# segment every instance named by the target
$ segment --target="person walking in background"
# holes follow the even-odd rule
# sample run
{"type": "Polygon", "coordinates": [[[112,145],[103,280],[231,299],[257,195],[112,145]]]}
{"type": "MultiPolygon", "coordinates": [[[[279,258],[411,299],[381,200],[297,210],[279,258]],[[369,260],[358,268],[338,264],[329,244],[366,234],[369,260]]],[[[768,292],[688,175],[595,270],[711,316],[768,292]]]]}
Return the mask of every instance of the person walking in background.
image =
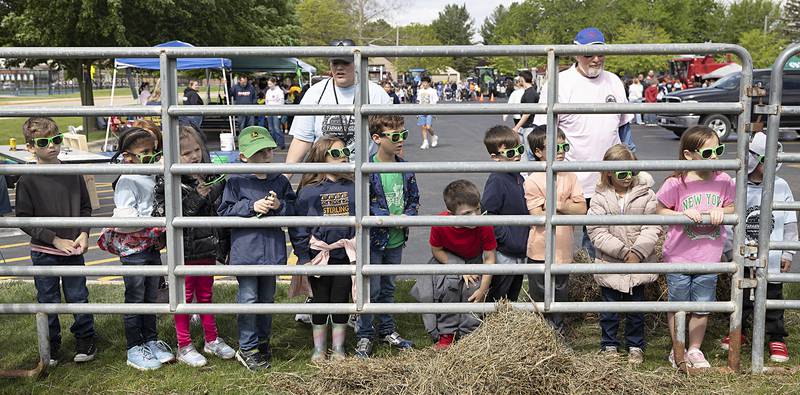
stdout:
{"type": "MultiPolygon", "coordinates": [[[[235,105],[253,105],[257,103],[257,94],[256,90],[252,85],[248,83],[248,78],[245,76],[240,76],[236,85],[232,89],[231,94],[235,105]]],[[[238,115],[237,120],[239,132],[240,132],[245,128],[254,124],[254,116],[250,115],[238,115]]]]}
{"type": "MultiPolygon", "coordinates": [[[[632,82],[628,88],[628,101],[632,103],[641,103],[643,100],[643,87],[640,83],[640,80],[637,78],[633,78],[632,82]]],[[[638,113],[635,116],[635,122],[638,126],[642,124],[642,115],[638,113]]]]}
{"type": "MultiPolygon", "coordinates": [[[[433,119],[433,115],[427,114],[429,115],[418,115],[417,125],[421,127],[421,133],[423,142],[419,149],[423,150],[437,147],[439,140],[432,127],[433,119]],[[429,134],[431,138],[429,145],[428,139],[429,134]]],[[[420,87],[417,92],[417,103],[423,105],[433,105],[439,102],[439,97],[436,90],[430,86],[431,80],[429,76],[423,76],[421,80],[420,87]]]]}
{"type": "MultiPolygon", "coordinates": [[[[275,77],[271,77],[267,82],[268,88],[265,94],[265,99],[266,105],[273,106],[281,106],[285,104],[285,98],[283,90],[279,86],[275,77]]],[[[279,149],[286,149],[281,120],[281,115],[275,114],[270,114],[267,119],[270,133],[277,145],[279,149]]]]}

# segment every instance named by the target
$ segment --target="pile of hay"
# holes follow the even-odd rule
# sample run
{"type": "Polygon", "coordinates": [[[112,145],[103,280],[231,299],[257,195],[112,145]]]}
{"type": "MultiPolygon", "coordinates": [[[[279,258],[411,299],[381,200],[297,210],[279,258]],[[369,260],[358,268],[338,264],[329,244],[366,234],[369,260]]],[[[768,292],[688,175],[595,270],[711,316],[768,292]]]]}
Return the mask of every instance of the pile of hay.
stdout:
{"type": "Polygon", "coordinates": [[[307,389],[314,393],[394,393],[417,394],[472,393],[496,393],[500,394],[523,393],[560,394],[589,393],[654,393],[673,392],[683,387],[681,376],[674,373],[648,373],[636,371],[621,360],[611,361],[597,354],[579,355],[571,351],[554,332],[539,314],[513,310],[508,307],[489,315],[477,331],[457,342],[447,350],[436,352],[430,349],[412,350],[391,357],[366,360],[350,359],[343,362],[323,364],[307,382],[307,389]]]}

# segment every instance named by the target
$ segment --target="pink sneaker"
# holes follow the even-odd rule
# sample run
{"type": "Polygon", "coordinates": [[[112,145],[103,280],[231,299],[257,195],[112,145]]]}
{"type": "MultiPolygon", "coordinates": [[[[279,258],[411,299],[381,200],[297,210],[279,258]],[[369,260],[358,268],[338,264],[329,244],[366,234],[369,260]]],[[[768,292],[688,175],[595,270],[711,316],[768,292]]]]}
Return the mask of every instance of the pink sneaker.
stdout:
{"type": "Polygon", "coordinates": [[[689,349],[686,354],[686,360],[690,367],[695,368],[711,368],[710,364],[705,358],[703,353],[698,349],[689,349]]]}

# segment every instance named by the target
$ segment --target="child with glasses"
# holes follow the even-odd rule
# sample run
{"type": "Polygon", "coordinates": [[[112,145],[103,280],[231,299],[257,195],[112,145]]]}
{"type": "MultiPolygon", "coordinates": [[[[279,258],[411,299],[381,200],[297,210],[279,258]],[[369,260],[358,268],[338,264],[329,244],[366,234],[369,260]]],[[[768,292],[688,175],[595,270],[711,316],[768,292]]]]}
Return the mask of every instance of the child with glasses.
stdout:
{"type": "MultiPolygon", "coordinates": [[[[375,216],[410,216],[417,215],[419,203],[419,192],[414,172],[396,173],[370,173],[370,215],[375,216]]],[[[404,145],[409,133],[404,126],[404,117],[396,115],[379,115],[369,117],[369,127],[372,140],[377,147],[377,152],[369,158],[371,162],[403,162],[404,145]]],[[[377,333],[377,340],[400,349],[407,349],[413,347],[413,343],[405,339],[398,333],[394,318],[388,314],[361,314],[358,318],[356,329],[357,341],[355,356],[365,358],[371,355],[374,340],[377,333]],[[373,322],[373,318],[378,320],[376,327],[373,322]]],[[[391,264],[400,265],[404,246],[408,238],[408,227],[371,227],[370,232],[370,265],[391,264]]],[[[394,275],[370,276],[370,302],[375,303],[394,303],[395,283],[394,275]]]]}
{"type": "MultiPolygon", "coordinates": [[[[667,178],[657,194],[659,215],[683,215],[692,220],[694,225],[670,225],[663,248],[663,259],[664,263],[677,262],[683,263],[694,262],[714,263],[720,262],[726,237],[725,229],[721,225],[725,215],[734,213],[735,188],[730,176],[722,171],[693,170],[689,171],[677,171],[667,178]],[[703,224],[703,214],[710,215],[710,223],[703,224]]],[[[690,301],[711,302],[715,301],[717,274],[689,274],[671,273],[666,275],[669,301],[690,301]]],[[[686,130],[681,137],[678,156],[680,160],[715,160],[724,153],[724,148],[715,132],[706,126],[696,126],[686,130]]],[[[708,312],[693,312],[687,318],[689,330],[688,349],[685,355],[688,367],[707,368],[711,366],[700,349],[708,322],[708,312]]],[[[674,313],[668,313],[669,332],[674,335],[674,313]]],[[[674,352],[669,357],[671,363],[676,366],[674,352]]]]}
{"type": "MultiPolygon", "coordinates": [[[[524,179],[519,172],[496,172],[490,174],[485,185],[481,205],[488,215],[528,215],[524,189],[524,179]]],[[[496,260],[498,264],[525,264],[527,250],[529,226],[517,226],[499,225],[494,227],[494,233],[497,243],[496,260]]],[[[525,151],[524,145],[520,143],[518,134],[506,126],[498,125],[489,129],[485,134],[483,142],[492,160],[499,162],[516,162],[520,160],[525,151]]],[[[492,291],[489,296],[490,300],[495,301],[504,298],[514,301],[518,299],[523,280],[523,275],[505,275],[492,277],[492,291]]]]}
{"type": "MultiPolygon", "coordinates": [[[[140,370],[152,370],[160,368],[162,364],[174,361],[174,356],[166,343],[158,339],[156,318],[156,314],[127,314],[123,316],[127,345],[127,365],[140,370]]],[[[114,196],[115,208],[112,216],[127,218],[151,217],[154,205],[155,175],[130,175],[126,174],[120,176],[114,187],[114,196]]],[[[144,265],[161,266],[160,250],[164,245],[162,240],[163,228],[114,228],[112,233],[121,239],[126,235],[128,242],[120,243],[117,253],[123,265],[144,265]]],[[[159,161],[161,153],[155,149],[158,143],[150,131],[135,127],[125,129],[118,139],[118,149],[111,162],[121,159],[124,164],[151,164],[159,161]]],[[[125,292],[125,303],[157,303],[160,276],[124,276],[125,292]]]]}
{"type": "MultiPolygon", "coordinates": [[[[755,133],[749,145],[749,153],[747,159],[748,174],[747,191],[747,204],[745,224],[745,238],[747,242],[757,243],[759,236],[759,224],[765,167],[764,163],[766,152],[766,135],[762,133],[755,133]]],[[[765,329],[771,361],[781,363],[788,361],[789,357],[785,337],[788,336],[785,326],[783,309],[768,309],[766,313],[766,324],[765,329]]],[[[773,225],[769,237],[770,241],[798,241],[798,232],[796,211],[772,210],[773,225]]],[[[787,251],[773,250],[768,253],[768,274],[786,273],[791,270],[795,251],[787,251]]],[[[794,202],[793,192],[786,180],[776,174],[774,182],[773,201],[784,203],[794,202]]],[[[753,313],[753,301],[750,289],[744,289],[743,301],[742,334],[750,328],[749,320],[753,313]]],[[[771,300],[783,300],[783,284],[769,282],[767,286],[766,297],[771,300]]],[[[721,342],[721,348],[727,351],[730,347],[730,337],[726,336],[721,342]]],[[[745,268],[745,277],[752,278],[752,268],[745,268]]],[[[778,142],[778,152],[782,152],[782,145],[778,142]]],[[[744,334],[740,343],[744,344],[744,334]]]]}
{"type": "MultiPolygon", "coordinates": [[[[83,176],[79,175],[24,175],[19,178],[16,188],[16,217],[90,217],[92,212],[90,199],[83,176]]],[[[61,228],[23,227],[20,229],[30,236],[31,261],[34,266],[84,265],[83,254],[87,251],[89,228],[61,228]]],[[[27,149],[35,158],[37,164],[60,164],[58,156],[63,138],[54,120],[44,117],[32,117],[25,122],[22,129],[27,149]]],[[[33,276],[37,294],[37,303],[61,303],[61,288],[67,303],[88,303],[88,293],[85,276],[33,276]]],[[[92,314],[74,314],[74,322],[70,329],[76,339],[74,362],[80,363],[92,360],[96,354],[94,321],[92,314]]],[[[61,329],[58,314],[49,314],[48,318],[51,365],[58,363],[61,343],[61,329]]]]}
{"type": "MultiPolygon", "coordinates": [[[[220,203],[225,185],[225,179],[214,175],[182,175],[180,194],[182,202],[182,211],[184,216],[217,216],[216,210],[220,203]]],[[[223,228],[185,228],[183,231],[184,265],[215,265],[217,260],[224,262],[230,249],[228,229],[223,228]]],[[[192,343],[190,331],[190,315],[176,314],[174,318],[178,345],[177,360],[193,367],[201,367],[207,364],[206,358],[197,351],[192,343]]],[[[193,126],[183,125],[179,130],[180,162],[188,164],[203,163],[210,163],[209,155],[200,135],[193,126]]],[[[205,340],[203,352],[224,359],[234,358],[234,351],[218,334],[215,317],[211,314],[200,314],[205,340]]],[[[214,276],[185,276],[186,302],[212,303],[214,276]]],[[[152,216],[166,217],[165,192],[165,184],[163,176],[158,176],[155,188],[155,205],[152,216]]]]}
{"type": "MultiPolygon", "coordinates": [[[[433,256],[431,263],[448,264],[495,264],[496,260],[495,252],[497,245],[492,226],[432,226],[429,240],[433,256]]],[[[481,303],[485,301],[492,285],[492,275],[467,274],[465,275],[437,275],[431,276],[433,283],[433,301],[444,303],[481,303]]],[[[477,328],[480,322],[475,314],[435,314],[435,320],[425,320],[426,328],[436,342],[434,349],[444,349],[451,345],[455,337],[469,334],[477,328]]],[[[439,214],[445,216],[470,216],[483,214],[480,204],[480,192],[474,184],[467,180],[456,180],[447,185],[443,192],[444,201],[447,209],[439,214]]]]}
{"type": "MultiPolygon", "coordinates": [[[[352,216],[355,212],[355,186],[352,173],[305,173],[300,182],[295,210],[297,216],[352,216]]],[[[324,265],[349,265],[355,261],[355,228],[347,226],[316,226],[289,228],[295,253],[298,258],[297,264],[324,265]]],[[[311,359],[314,363],[327,359],[327,324],[330,316],[332,323],[332,335],[331,360],[343,360],[346,356],[344,344],[348,318],[348,314],[312,314],[312,330],[314,349],[311,359]]],[[[351,275],[340,276],[309,276],[313,296],[312,304],[327,303],[349,303],[351,295],[351,275]]],[[[337,164],[347,163],[351,152],[340,139],[324,135],[313,144],[306,162],[337,164]]]]}
{"type": "MultiPolygon", "coordinates": [[[[284,175],[276,173],[233,174],[226,183],[217,213],[221,216],[249,218],[267,216],[282,216],[291,214],[295,195],[289,181],[284,175]]],[[[285,265],[287,261],[286,234],[280,227],[259,228],[231,228],[231,248],[229,259],[231,265],[285,265]]],[[[237,360],[250,371],[266,369],[270,367],[271,352],[270,343],[272,328],[272,314],[239,314],[237,318],[239,337],[239,349],[235,354],[237,360]]],[[[248,126],[241,131],[238,138],[240,150],[239,161],[249,164],[271,163],[276,144],[267,128],[259,126],[248,126]]],[[[237,276],[238,285],[237,304],[274,303],[276,277],[269,275],[237,276]]]]}
{"type": "MultiPolygon", "coordinates": [[[[648,173],[628,170],[602,172],[588,211],[588,215],[639,215],[654,214],[657,207],[657,198],[652,188],[654,181],[648,173]]],[[[602,226],[587,226],[589,236],[597,251],[595,263],[628,263],[655,262],[655,247],[661,232],[661,227],[657,225],[606,225],[602,226]]],[[[653,274],[604,274],[593,276],[600,286],[602,301],[645,301],[645,284],[655,282],[659,276],[653,274]]],[[[644,313],[625,313],[625,336],[629,363],[638,364],[643,363],[643,352],[646,344],[645,340],[644,313]]],[[[601,340],[600,345],[601,351],[611,358],[616,358],[620,343],[617,339],[617,333],[620,321],[620,315],[616,313],[600,313],[601,340]]],[[[633,161],[638,159],[625,144],[617,144],[608,149],[603,157],[603,161],[633,161]]]]}
{"type": "MultiPolygon", "coordinates": [[[[567,172],[559,172],[556,179],[556,213],[566,215],[581,215],[586,213],[587,208],[582,189],[575,173],[567,172]]],[[[544,215],[546,200],[546,174],[542,172],[533,172],[526,179],[523,186],[529,215],[544,215]]],[[[555,226],[555,233],[555,263],[571,263],[573,259],[573,226],[555,226]]],[[[527,252],[528,263],[537,264],[545,264],[545,226],[531,226],[528,239],[527,252]]],[[[537,161],[545,161],[547,157],[546,137],[547,129],[542,125],[534,129],[527,137],[530,148],[537,161]]],[[[544,300],[545,286],[543,274],[533,274],[528,276],[529,282],[529,293],[534,300],[539,302],[544,300]]],[[[552,275],[556,302],[568,301],[568,275],[552,275]]],[[[558,128],[555,161],[563,161],[566,153],[571,149],[564,132],[558,128]]],[[[563,336],[565,329],[563,315],[559,313],[545,314],[545,319],[563,336]]]]}

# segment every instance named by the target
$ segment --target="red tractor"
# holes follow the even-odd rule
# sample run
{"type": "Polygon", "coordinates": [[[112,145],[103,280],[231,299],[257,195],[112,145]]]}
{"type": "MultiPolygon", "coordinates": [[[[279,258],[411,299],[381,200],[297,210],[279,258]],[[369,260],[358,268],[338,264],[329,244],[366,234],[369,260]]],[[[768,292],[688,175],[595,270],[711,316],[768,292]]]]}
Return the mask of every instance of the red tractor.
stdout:
{"type": "Polygon", "coordinates": [[[696,55],[683,55],[669,61],[670,73],[673,77],[680,79],[683,84],[685,89],[697,87],[702,84],[701,76],[733,63],[728,55],[725,62],[717,62],[715,58],[711,55],[700,56],[696,55]]]}

